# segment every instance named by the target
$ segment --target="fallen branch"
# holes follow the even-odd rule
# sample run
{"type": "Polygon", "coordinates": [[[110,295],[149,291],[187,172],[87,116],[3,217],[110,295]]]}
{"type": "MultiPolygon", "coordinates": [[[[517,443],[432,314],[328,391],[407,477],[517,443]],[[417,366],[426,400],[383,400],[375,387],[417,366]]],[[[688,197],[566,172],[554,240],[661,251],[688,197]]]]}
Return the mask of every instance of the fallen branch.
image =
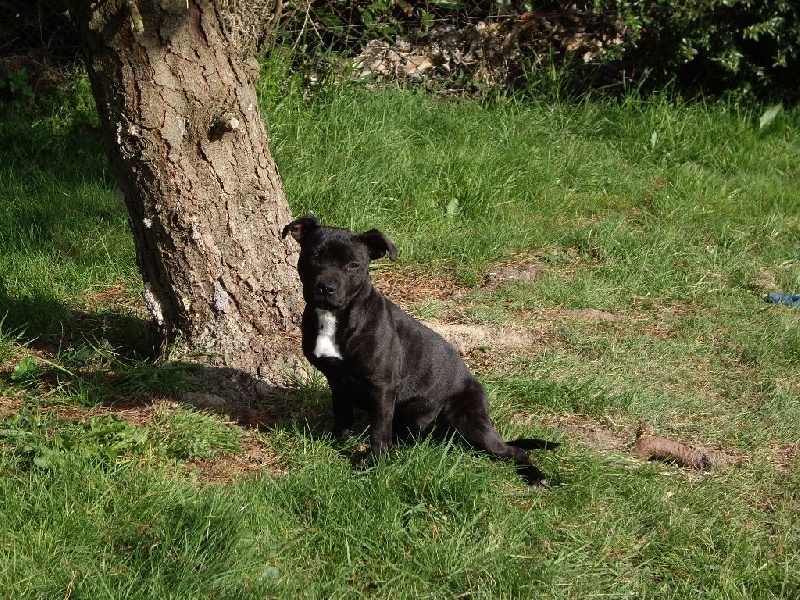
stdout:
{"type": "Polygon", "coordinates": [[[640,458],[648,460],[658,460],[672,462],[682,467],[700,470],[707,468],[711,465],[711,456],[707,453],[679,442],[662,437],[652,435],[652,428],[645,423],[640,423],[636,432],[636,439],[633,449],[634,454],[640,458]]]}

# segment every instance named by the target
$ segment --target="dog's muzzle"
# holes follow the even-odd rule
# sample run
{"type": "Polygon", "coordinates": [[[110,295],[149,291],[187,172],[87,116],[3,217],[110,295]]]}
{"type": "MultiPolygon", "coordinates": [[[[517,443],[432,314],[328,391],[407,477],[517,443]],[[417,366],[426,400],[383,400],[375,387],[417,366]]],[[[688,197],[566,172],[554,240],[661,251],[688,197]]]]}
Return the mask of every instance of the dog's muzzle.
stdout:
{"type": "Polygon", "coordinates": [[[334,283],[327,281],[321,281],[316,283],[313,289],[312,303],[315,307],[327,310],[331,310],[336,309],[338,304],[336,296],[338,288],[334,283]]]}
{"type": "Polygon", "coordinates": [[[314,289],[315,296],[319,298],[328,298],[332,296],[336,291],[336,286],[328,282],[318,282],[314,289]]]}

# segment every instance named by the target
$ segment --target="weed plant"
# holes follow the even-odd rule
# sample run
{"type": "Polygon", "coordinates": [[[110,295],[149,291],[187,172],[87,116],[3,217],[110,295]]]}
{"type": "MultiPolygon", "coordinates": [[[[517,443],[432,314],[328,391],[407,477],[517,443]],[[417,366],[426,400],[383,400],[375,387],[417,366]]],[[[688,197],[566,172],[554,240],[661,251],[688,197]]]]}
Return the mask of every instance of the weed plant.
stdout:
{"type": "Polygon", "coordinates": [[[275,427],[246,434],[277,457],[281,469],[210,484],[197,470],[197,461],[245,456],[241,427],[212,414],[177,407],[137,422],[90,412],[114,403],[140,408],[182,390],[181,368],[154,362],[141,307],[133,250],[85,88],[65,104],[12,114],[0,124],[0,418],[0,597],[17,598],[623,598],[797,598],[800,594],[800,453],[800,311],[764,303],[767,291],[800,291],[799,114],[788,110],[760,128],[760,115],[725,103],[687,103],[668,95],[570,103],[505,97],[483,100],[439,100],[417,92],[328,85],[308,92],[278,64],[267,64],[261,87],[263,112],[294,215],[312,212],[330,225],[381,229],[402,249],[398,268],[451,276],[462,286],[457,314],[495,325],[537,326],[543,335],[534,347],[486,362],[469,357],[487,388],[494,417],[505,437],[538,436],[563,442],[557,451],[534,453],[555,484],[546,491],[526,489],[511,468],[451,443],[402,446],[372,467],[359,464],[362,437],[338,443],[326,436],[328,393],[317,377],[284,403],[275,427]],[[729,458],[702,474],[634,459],[627,450],[638,420],[648,420],[660,434],[713,447],[729,458]],[[532,262],[541,266],[534,280],[484,286],[484,272],[500,262],[532,262]],[[584,319],[587,310],[606,317],[584,319]]]}

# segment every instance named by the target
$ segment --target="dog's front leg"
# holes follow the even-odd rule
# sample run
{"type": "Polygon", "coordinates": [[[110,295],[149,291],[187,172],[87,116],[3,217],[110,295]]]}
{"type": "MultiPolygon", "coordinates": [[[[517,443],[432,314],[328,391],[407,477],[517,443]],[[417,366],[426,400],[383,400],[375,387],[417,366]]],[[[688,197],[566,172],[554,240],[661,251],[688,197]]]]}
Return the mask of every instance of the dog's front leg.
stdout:
{"type": "Polygon", "coordinates": [[[374,458],[378,457],[392,446],[392,425],[394,416],[396,397],[396,393],[392,390],[386,389],[377,390],[372,394],[371,411],[371,427],[370,431],[371,453],[374,458]]]}
{"type": "Polygon", "coordinates": [[[333,415],[334,419],[333,432],[334,437],[338,439],[350,436],[352,432],[352,425],[354,420],[352,403],[339,393],[333,393],[333,415]]]}
{"type": "Polygon", "coordinates": [[[346,386],[336,378],[328,377],[328,381],[332,397],[333,427],[333,432],[334,438],[339,439],[350,436],[352,432],[352,427],[354,420],[353,403],[346,386]]]}

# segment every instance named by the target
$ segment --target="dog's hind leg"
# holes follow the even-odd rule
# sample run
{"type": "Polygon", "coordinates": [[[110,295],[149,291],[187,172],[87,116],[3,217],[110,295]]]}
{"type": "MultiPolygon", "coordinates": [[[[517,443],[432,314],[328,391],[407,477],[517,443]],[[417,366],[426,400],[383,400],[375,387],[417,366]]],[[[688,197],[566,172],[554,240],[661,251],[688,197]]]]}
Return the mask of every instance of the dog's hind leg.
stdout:
{"type": "Polygon", "coordinates": [[[513,461],[520,476],[530,485],[542,487],[547,487],[548,483],[546,476],[539,468],[532,464],[524,449],[512,445],[503,440],[492,424],[488,414],[488,406],[482,386],[476,380],[462,394],[464,395],[453,404],[461,409],[456,413],[452,412],[445,416],[444,424],[454,429],[471,445],[477,449],[484,451],[500,459],[513,461]]]}
{"type": "Polygon", "coordinates": [[[467,428],[458,430],[465,440],[477,449],[485,451],[500,459],[513,461],[520,476],[530,485],[542,487],[547,487],[548,483],[546,476],[539,468],[532,464],[525,450],[506,443],[499,434],[489,422],[481,423],[471,423],[467,428]]]}

